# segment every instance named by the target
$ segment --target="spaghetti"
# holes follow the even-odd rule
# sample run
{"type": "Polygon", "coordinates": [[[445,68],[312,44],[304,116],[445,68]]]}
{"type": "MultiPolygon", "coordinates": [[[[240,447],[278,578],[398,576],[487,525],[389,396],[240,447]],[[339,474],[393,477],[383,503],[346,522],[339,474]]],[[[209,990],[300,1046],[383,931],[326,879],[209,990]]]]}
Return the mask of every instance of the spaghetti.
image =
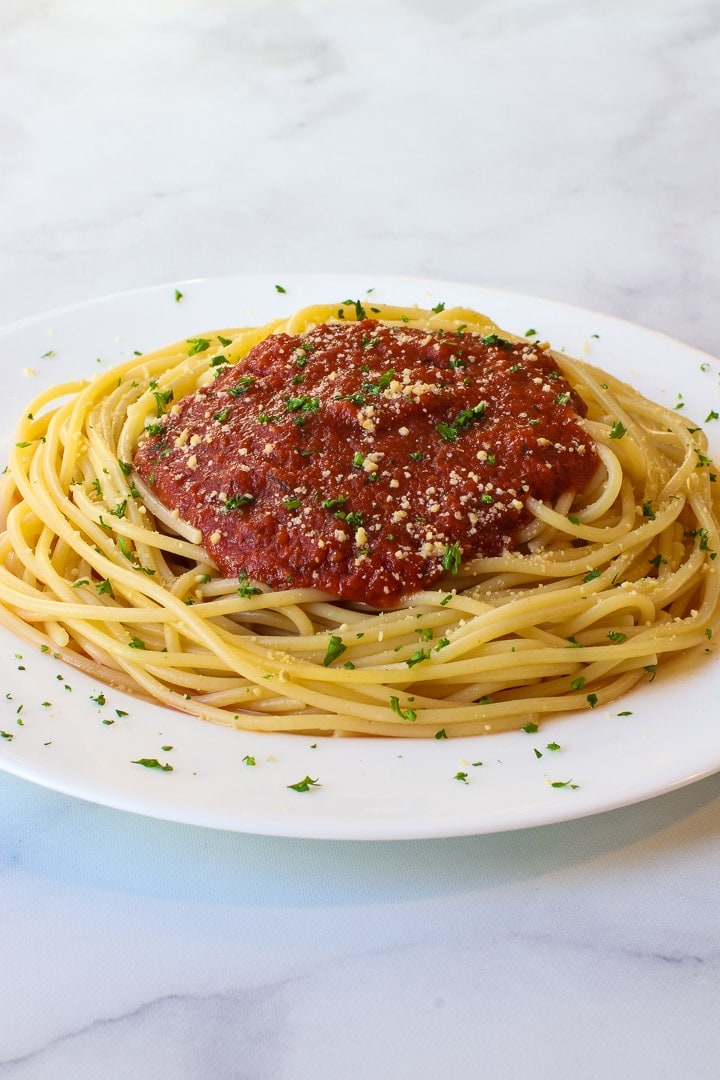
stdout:
{"type": "Polygon", "coordinates": [[[437,738],[505,730],[554,713],[600,707],[649,677],[667,656],[706,647],[718,621],[720,590],[714,561],[719,542],[712,468],[703,431],[597,368],[503,332],[483,315],[464,309],[429,311],[350,303],[312,307],[261,328],[215,331],[128,361],[86,382],[64,383],[38,396],[21,422],[0,495],[0,623],[104,682],[212,721],[246,729],[437,738]],[[303,361],[321,340],[354,341],[345,386],[342,364],[316,365],[317,380],[336,378],[338,391],[327,399],[351,423],[304,485],[275,467],[276,486],[267,483],[279,445],[309,468],[323,441],[322,396],[303,361]],[[412,460],[426,478],[422,506],[400,502],[412,460]],[[223,445],[244,452],[224,474],[206,452],[221,430],[223,445]],[[407,450],[379,442],[384,416],[394,419],[407,450]],[[254,392],[271,379],[284,407],[271,412],[254,392]],[[515,378],[525,378],[529,396],[523,408],[504,396],[515,378]],[[278,348],[295,373],[294,391],[280,381],[278,348]],[[397,351],[410,343],[424,366],[424,377],[397,351]],[[288,552],[286,564],[259,558],[271,547],[288,552]],[[352,452],[350,469],[336,471],[344,442],[352,452]],[[481,371],[500,371],[498,386],[480,385],[481,371]],[[228,401],[246,405],[233,429],[228,401]],[[263,425],[261,441],[249,439],[250,424],[263,425]],[[266,532],[252,533],[253,515],[261,516],[266,532]],[[325,473],[336,487],[321,489],[325,473]],[[465,387],[466,403],[452,395],[465,387]],[[196,470],[204,486],[191,487],[196,470]]]}

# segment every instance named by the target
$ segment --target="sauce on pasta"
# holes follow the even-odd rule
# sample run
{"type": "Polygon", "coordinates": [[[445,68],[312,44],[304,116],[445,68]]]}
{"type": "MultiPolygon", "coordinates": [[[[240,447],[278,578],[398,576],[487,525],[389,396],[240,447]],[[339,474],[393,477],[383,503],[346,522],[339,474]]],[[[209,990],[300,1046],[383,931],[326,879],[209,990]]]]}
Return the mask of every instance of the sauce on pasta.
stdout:
{"type": "Polygon", "coordinates": [[[473,558],[495,556],[518,548],[518,531],[529,520],[528,498],[552,504],[564,492],[583,492],[597,471],[598,455],[580,420],[587,406],[562,375],[550,353],[531,343],[507,341],[496,334],[428,330],[364,320],[319,325],[301,334],[274,333],[255,346],[240,364],[217,368],[218,378],[176,402],[158,399],[159,416],[135,455],[135,469],[164,505],[202,532],[203,544],[224,575],[247,575],[277,589],[317,587],[340,599],[387,609],[473,558]]]}

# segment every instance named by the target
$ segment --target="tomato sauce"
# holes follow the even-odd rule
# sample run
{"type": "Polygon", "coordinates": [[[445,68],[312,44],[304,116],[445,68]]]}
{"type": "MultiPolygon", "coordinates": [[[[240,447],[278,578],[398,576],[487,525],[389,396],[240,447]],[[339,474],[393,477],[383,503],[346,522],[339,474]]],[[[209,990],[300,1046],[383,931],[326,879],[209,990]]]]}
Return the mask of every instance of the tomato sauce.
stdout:
{"type": "Polygon", "coordinates": [[[517,548],[518,531],[529,519],[527,497],[553,502],[564,492],[583,492],[598,467],[597,452],[578,420],[587,412],[583,401],[560,374],[551,355],[532,343],[509,343],[498,337],[393,327],[368,319],[319,325],[300,336],[274,334],[259,344],[237,365],[222,367],[215,381],[173,404],[139,447],[133,465],[164,505],[201,531],[208,555],[225,575],[245,575],[275,588],[317,587],[340,599],[388,609],[414,591],[429,587],[475,556],[495,556],[517,548]]]}

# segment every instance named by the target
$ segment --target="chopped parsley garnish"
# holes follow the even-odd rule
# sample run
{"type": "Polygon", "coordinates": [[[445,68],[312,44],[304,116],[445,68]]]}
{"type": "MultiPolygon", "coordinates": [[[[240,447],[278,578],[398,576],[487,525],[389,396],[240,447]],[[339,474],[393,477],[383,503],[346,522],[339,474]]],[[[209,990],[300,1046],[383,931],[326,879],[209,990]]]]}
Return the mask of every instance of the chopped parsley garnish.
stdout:
{"type": "Polygon", "coordinates": [[[321,786],[318,779],[314,779],[307,775],[303,779],[295,783],[286,786],[290,789],[299,792],[308,792],[313,787],[321,786]]]}
{"type": "Polygon", "coordinates": [[[411,708],[407,708],[403,709],[400,705],[398,696],[390,696],[390,707],[393,713],[394,713],[403,720],[414,721],[417,719],[417,714],[415,710],[411,708]]]}
{"type": "Polygon", "coordinates": [[[173,399],[174,394],[172,388],[168,388],[166,391],[153,391],[153,397],[155,398],[156,406],[156,413],[157,417],[161,417],[169,404],[173,399]]]}
{"type": "Polygon", "coordinates": [[[487,406],[486,401],[482,401],[470,408],[462,410],[451,423],[442,421],[436,424],[436,430],[442,440],[448,442],[454,442],[458,437],[460,432],[469,428],[471,424],[484,418],[487,406]]]}
{"type": "Polygon", "coordinates": [[[342,655],[346,651],[347,647],[338,635],[331,635],[329,639],[325,655],[323,659],[323,666],[327,667],[342,655]]]}
{"type": "Polygon", "coordinates": [[[447,442],[451,442],[457,439],[458,435],[457,429],[450,424],[443,422],[439,422],[436,426],[436,430],[442,439],[447,442]]]}
{"type": "Polygon", "coordinates": [[[461,564],[462,552],[459,542],[455,542],[447,546],[442,558],[442,566],[445,571],[453,574],[457,573],[461,564]]]}
{"type": "Polygon", "coordinates": [[[167,763],[163,764],[160,763],[157,758],[142,758],[131,761],[131,763],[140,765],[149,769],[155,769],[168,772],[173,771],[173,766],[167,763]]]}
{"type": "Polygon", "coordinates": [[[349,299],[342,302],[346,305],[352,305],[355,309],[355,316],[358,322],[367,318],[365,307],[364,307],[359,300],[354,300],[349,299]]]}
{"type": "MultiPolygon", "coordinates": [[[[303,414],[317,412],[320,406],[319,398],[305,395],[298,397],[290,398],[286,399],[285,408],[286,412],[303,414]]],[[[304,423],[304,417],[301,415],[295,417],[295,423],[300,424],[304,423]]]]}
{"type": "Polygon", "coordinates": [[[254,376],[240,376],[234,386],[227,391],[232,397],[237,397],[248,392],[252,387],[255,381],[254,376]]]}
{"type": "Polygon", "coordinates": [[[251,494],[236,494],[227,498],[223,507],[224,512],[230,512],[236,510],[240,510],[249,505],[255,502],[255,497],[251,494]]]}
{"type": "Polygon", "coordinates": [[[203,338],[192,338],[187,340],[188,344],[191,346],[188,352],[188,356],[191,356],[209,349],[210,345],[210,341],[203,338]]]}
{"type": "Polygon", "coordinates": [[[485,336],[481,336],[481,340],[484,344],[498,347],[506,349],[512,349],[512,343],[501,337],[497,333],[493,333],[485,336]]]}
{"type": "Polygon", "coordinates": [[[239,587],[236,591],[237,595],[243,598],[250,598],[261,593],[261,589],[250,584],[249,581],[247,572],[243,571],[238,576],[239,587]]]}
{"type": "Polygon", "coordinates": [[[336,496],[338,497],[326,499],[321,502],[321,507],[325,509],[335,509],[345,504],[347,500],[344,495],[336,496]]]}

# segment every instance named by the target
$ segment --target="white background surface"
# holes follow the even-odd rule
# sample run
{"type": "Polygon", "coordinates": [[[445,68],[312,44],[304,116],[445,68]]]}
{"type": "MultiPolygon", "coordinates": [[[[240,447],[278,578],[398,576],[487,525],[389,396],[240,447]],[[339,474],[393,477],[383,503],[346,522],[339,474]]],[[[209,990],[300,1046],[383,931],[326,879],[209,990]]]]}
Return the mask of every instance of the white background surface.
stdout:
{"type": "MultiPolygon", "coordinates": [[[[719,218],[720,10],[711,0],[581,0],[573,5],[547,0],[371,0],[360,7],[317,0],[293,2],[5,0],[0,7],[0,322],[123,289],[236,273],[310,271],[418,274],[495,286],[616,314],[717,354],[720,229],[719,218]]],[[[575,822],[486,837],[370,844],[253,837],[154,821],[81,802],[0,773],[0,1080],[55,1077],[157,1078],[432,1077],[720,1077],[720,780],[717,776],[635,807],[575,822]]]]}

